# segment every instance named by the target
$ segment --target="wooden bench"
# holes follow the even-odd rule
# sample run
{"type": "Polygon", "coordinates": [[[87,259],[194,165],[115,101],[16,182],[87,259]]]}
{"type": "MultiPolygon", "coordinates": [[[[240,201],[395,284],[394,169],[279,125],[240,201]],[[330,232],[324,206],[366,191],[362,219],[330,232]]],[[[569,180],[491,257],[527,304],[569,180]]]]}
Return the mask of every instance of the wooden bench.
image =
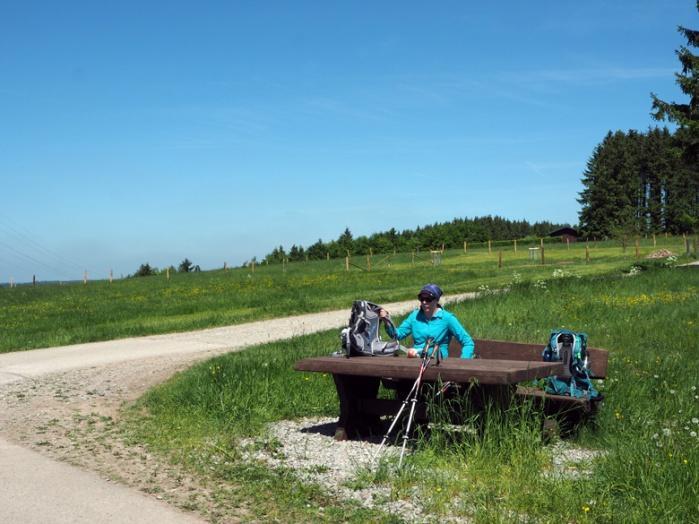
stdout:
{"type": "MultiPolygon", "coordinates": [[[[295,369],[301,371],[332,373],[340,403],[340,416],[336,438],[341,439],[356,435],[380,432],[381,416],[395,414],[402,403],[403,398],[418,375],[421,360],[396,357],[358,357],[350,358],[329,356],[303,359],[294,364],[295,369]],[[396,399],[377,399],[380,382],[391,380],[396,386],[396,399]]],[[[425,371],[423,379],[426,383],[452,383],[462,385],[461,394],[466,394],[470,406],[481,411],[489,404],[505,409],[513,397],[517,384],[561,373],[564,369],[562,363],[544,362],[539,357],[535,360],[515,359],[471,359],[449,358],[439,363],[434,362],[425,371]]],[[[423,418],[424,409],[420,410],[417,418],[423,418]]]]}
{"type": "MultiPolygon", "coordinates": [[[[530,344],[504,341],[477,339],[475,343],[475,359],[488,359],[522,361],[533,361],[542,360],[543,344],[530,344]]],[[[517,389],[517,395],[532,398],[544,403],[547,413],[552,414],[567,411],[574,411],[579,410],[585,413],[592,413],[597,409],[598,401],[546,393],[541,389],[529,386],[519,385],[517,389]]],[[[590,379],[605,379],[607,374],[608,360],[608,350],[588,347],[590,375],[590,379]]],[[[461,346],[456,339],[452,339],[449,348],[449,358],[459,358],[461,353],[461,346]]]]}
{"type": "MultiPolygon", "coordinates": [[[[570,420],[572,415],[576,422],[582,414],[592,413],[598,403],[583,399],[548,394],[536,388],[524,386],[519,383],[561,373],[564,366],[560,363],[542,362],[543,345],[479,339],[475,341],[476,347],[475,358],[471,360],[460,359],[461,347],[457,341],[452,341],[449,348],[450,358],[428,368],[424,377],[425,382],[449,381],[468,385],[472,401],[478,406],[495,403],[505,408],[514,393],[521,398],[528,398],[541,403],[547,415],[564,415],[570,420]]],[[[340,403],[340,416],[335,439],[342,440],[353,434],[380,433],[380,416],[396,414],[401,402],[400,398],[390,399],[378,399],[379,383],[388,381],[405,386],[416,379],[420,359],[384,357],[357,357],[348,359],[343,357],[316,357],[301,360],[293,366],[299,371],[332,373],[340,403]]],[[[592,378],[605,378],[607,369],[608,351],[589,347],[592,378]]],[[[426,415],[424,406],[419,406],[417,417],[424,419],[426,415]]]]}

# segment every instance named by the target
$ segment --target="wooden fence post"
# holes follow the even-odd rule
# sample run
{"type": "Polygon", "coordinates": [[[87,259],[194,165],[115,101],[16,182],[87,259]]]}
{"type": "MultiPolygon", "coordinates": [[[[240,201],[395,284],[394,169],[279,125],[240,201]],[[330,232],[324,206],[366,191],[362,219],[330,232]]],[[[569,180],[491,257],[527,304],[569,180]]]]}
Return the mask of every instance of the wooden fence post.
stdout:
{"type": "Polygon", "coordinates": [[[170,279],[170,269],[168,266],[166,269],[166,280],[169,281],[170,279]]]}
{"type": "Polygon", "coordinates": [[[253,259],[251,262],[251,270],[254,275],[255,269],[255,262],[253,259]]]}
{"type": "Polygon", "coordinates": [[[498,268],[501,269],[502,267],[502,258],[503,260],[502,250],[499,250],[498,263],[498,268]]]}
{"type": "Polygon", "coordinates": [[[463,245],[464,254],[468,253],[467,252],[467,242],[465,239],[463,245]]]}
{"type": "Polygon", "coordinates": [[[345,269],[347,273],[349,270],[349,256],[346,256],[345,259],[345,269]]]}
{"type": "Polygon", "coordinates": [[[566,243],[568,251],[570,248],[570,240],[567,236],[566,239],[566,243]]]}
{"type": "Polygon", "coordinates": [[[329,261],[330,260],[329,253],[330,252],[326,252],[326,261],[329,261]]]}
{"type": "Polygon", "coordinates": [[[590,259],[589,252],[589,248],[586,244],[585,249],[585,262],[588,263],[589,263],[590,259]]]}
{"type": "Polygon", "coordinates": [[[415,264],[415,250],[413,250],[412,253],[412,266],[416,265],[415,264]]]}
{"type": "Polygon", "coordinates": [[[540,249],[541,253],[541,264],[544,265],[545,263],[545,257],[543,243],[540,249]]]}
{"type": "Polygon", "coordinates": [[[491,244],[491,240],[488,240],[488,253],[491,254],[492,254],[491,244]]]}
{"type": "Polygon", "coordinates": [[[36,286],[36,275],[33,275],[32,285],[35,286],[36,286]]]}
{"type": "Polygon", "coordinates": [[[224,263],[223,268],[224,272],[228,270],[227,263],[225,260],[224,263]]]}
{"type": "Polygon", "coordinates": [[[367,270],[370,271],[371,271],[371,256],[369,255],[367,255],[367,270]]]}
{"type": "Polygon", "coordinates": [[[87,270],[84,271],[83,280],[83,284],[85,285],[87,284],[88,276],[87,270]]]}
{"type": "Polygon", "coordinates": [[[113,271],[114,270],[110,269],[109,274],[109,283],[112,284],[113,278],[113,271]]]}
{"type": "Polygon", "coordinates": [[[513,241],[514,247],[514,251],[516,254],[517,250],[517,240],[515,239],[513,241]]]}
{"type": "Polygon", "coordinates": [[[542,236],[540,239],[540,247],[542,248],[542,252],[543,252],[544,242],[544,240],[542,236]]]}

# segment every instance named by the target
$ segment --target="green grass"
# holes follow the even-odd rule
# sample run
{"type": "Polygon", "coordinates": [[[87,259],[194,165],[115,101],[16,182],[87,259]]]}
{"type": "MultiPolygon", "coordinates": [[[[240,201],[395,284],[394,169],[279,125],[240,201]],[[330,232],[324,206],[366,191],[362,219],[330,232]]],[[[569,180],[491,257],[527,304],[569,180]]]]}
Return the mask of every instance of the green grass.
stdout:
{"type": "MultiPolygon", "coordinates": [[[[693,269],[662,269],[660,263],[646,265],[649,269],[636,276],[611,275],[551,278],[551,268],[547,280],[519,283],[508,294],[493,294],[452,308],[474,337],[507,339],[544,344],[551,328],[564,327],[587,332],[592,346],[610,349],[609,377],[601,386],[607,398],[595,423],[584,426],[572,439],[571,446],[602,451],[596,459],[580,467],[590,470],[590,476],[556,478],[542,473],[554,471],[550,450],[541,443],[541,414],[526,404],[487,418],[482,435],[463,434],[460,438],[436,430],[430,439],[422,439],[400,473],[387,463],[374,472],[358,472],[357,485],[389,485],[396,499],[417,492],[430,515],[438,520],[450,514],[485,522],[533,521],[596,522],[697,522],[699,518],[699,331],[699,272],[693,269]]],[[[130,411],[128,427],[133,438],[206,476],[233,487],[236,496],[254,508],[258,519],[333,521],[391,521],[392,517],[337,500],[319,486],[302,484],[287,470],[278,471],[245,462],[238,453],[240,438],[262,434],[267,422],[305,416],[337,414],[337,400],[330,376],[294,372],[291,365],[301,357],[326,354],[338,346],[336,330],[222,356],[196,366],[149,392],[130,411]],[[278,490],[281,495],[275,499],[267,495],[278,490]],[[304,496],[315,500],[308,508],[304,496]]]]}
{"type": "MultiPolygon", "coordinates": [[[[257,266],[253,272],[251,268],[173,275],[169,282],[164,275],[113,281],[97,281],[84,284],[0,287],[0,324],[4,332],[0,340],[0,352],[4,352],[152,334],[191,330],[308,312],[345,308],[355,299],[367,296],[380,303],[412,298],[418,288],[428,281],[438,282],[447,293],[470,291],[486,286],[493,288],[505,286],[512,281],[515,272],[524,280],[532,281],[549,277],[556,267],[581,275],[602,274],[626,268],[635,260],[634,248],[628,246],[625,253],[617,243],[601,242],[590,246],[591,263],[585,263],[585,244],[546,244],[546,265],[528,259],[528,245],[519,244],[517,253],[510,247],[470,250],[465,254],[461,250],[445,251],[440,265],[433,268],[428,254],[418,254],[414,261],[411,254],[377,255],[371,259],[372,270],[367,272],[367,257],[353,257],[352,263],[366,268],[362,270],[352,265],[347,273],[343,260],[336,260],[288,264],[285,271],[281,265],[257,266]],[[503,249],[503,268],[498,268],[498,249],[503,249]]],[[[682,252],[682,238],[659,239],[658,246],[682,252]]],[[[644,241],[640,255],[644,256],[654,249],[651,241],[644,241]]]]}

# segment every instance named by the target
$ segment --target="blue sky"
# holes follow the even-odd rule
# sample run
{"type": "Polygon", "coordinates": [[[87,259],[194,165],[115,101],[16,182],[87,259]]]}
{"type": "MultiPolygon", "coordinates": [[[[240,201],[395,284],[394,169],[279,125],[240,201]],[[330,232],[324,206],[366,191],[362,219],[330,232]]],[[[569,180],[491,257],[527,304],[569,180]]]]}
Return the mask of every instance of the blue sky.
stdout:
{"type": "Polygon", "coordinates": [[[0,25],[0,282],[81,278],[85,269],[93,279],[132,274],[142,262],[163,268],[187,257],[205,269],[239,264],[253,256],[262,257],[274,247],[335,239],[348,226],[355,235],[490,214],[516,219],[577,223],[581,175],[592,150],[609,130],[645,129],[654,123],[649,115],[651,90],[668,100],[685,101],[673,78],[679,67],[674,51],[684,43],[675,26],[699,27],[696,5],[691,0],[436,2],[395,1],[195,2],[29,2],[2,2],[0,25]]]}

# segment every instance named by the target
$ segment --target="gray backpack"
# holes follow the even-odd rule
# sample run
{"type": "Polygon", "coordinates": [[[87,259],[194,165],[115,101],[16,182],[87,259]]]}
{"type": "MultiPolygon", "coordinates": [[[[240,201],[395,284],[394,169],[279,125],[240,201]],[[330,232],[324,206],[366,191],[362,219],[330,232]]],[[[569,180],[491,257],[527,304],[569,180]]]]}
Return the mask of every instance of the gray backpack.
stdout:
{"type": "MultiPolygon", "coordinates": [[[[348,327],[342,330],[340,336],[343,353],[348,358],[352,356],[393,356],[397,351],[404,350],[397,340],[389,341],[382,341],[380,334],[380,320],[379,313],[381,306],[364,300],[355,300],[353,304],[348,327]]],[[[395,329],[390,319],[386,318],[385,321],[395,329]]]]}

